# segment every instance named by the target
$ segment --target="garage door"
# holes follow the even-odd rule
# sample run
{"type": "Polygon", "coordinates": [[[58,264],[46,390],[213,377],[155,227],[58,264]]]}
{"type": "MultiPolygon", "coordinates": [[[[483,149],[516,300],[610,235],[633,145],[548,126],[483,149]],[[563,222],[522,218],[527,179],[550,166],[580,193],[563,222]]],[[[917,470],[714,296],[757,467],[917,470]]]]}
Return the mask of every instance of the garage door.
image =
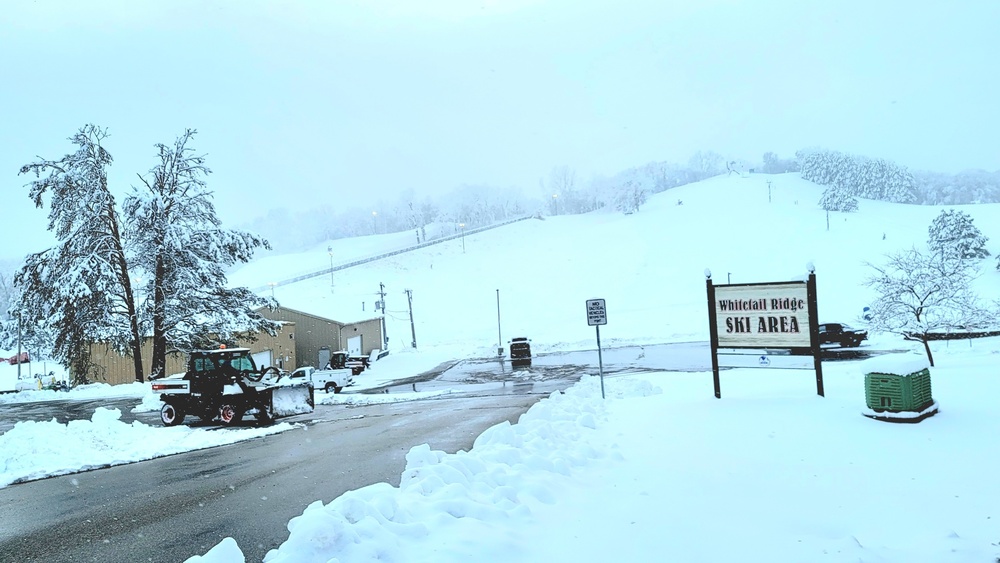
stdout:
{"type": "Polygon", "coordinates": [[[360,335],[358,336],[348,338],[347,345],[347,351],[350,356],[362,356],[362,336],[360,335]]]}
{"type": "Polygon", "coordinates": [[[273,351],[269,350],[264,351],[252,354],[253,359],[255,364],[259,369],[272,366],[272,352],[273,351]]]}

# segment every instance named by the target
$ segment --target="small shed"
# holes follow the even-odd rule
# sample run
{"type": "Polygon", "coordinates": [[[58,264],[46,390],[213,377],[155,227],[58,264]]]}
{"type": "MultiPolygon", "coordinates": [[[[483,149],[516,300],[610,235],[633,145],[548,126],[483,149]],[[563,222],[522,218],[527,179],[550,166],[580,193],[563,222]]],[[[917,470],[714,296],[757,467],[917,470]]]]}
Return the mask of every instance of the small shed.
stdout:
{"type": "Polygon", "coordinates": [[[903,422],[917,422],[936,413],[938,409],[937,404],[932,397],[930,367],[926,358],[922,356],[897,354],[882,356],[862,363],[865,380],[865,396],[868,409],[863,414],[875,419],[903,422]]]}

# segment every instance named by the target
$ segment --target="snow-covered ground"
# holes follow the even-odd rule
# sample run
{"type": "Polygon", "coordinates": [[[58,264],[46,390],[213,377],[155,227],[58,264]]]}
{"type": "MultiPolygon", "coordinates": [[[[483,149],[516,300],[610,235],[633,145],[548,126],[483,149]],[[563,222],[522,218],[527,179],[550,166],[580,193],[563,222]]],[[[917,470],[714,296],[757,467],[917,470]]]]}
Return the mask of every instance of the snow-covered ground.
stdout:
{"type": "MultiPolygon", "coordinates": [[[[825,363],[826,398],[816,397],[813,373],[801,370],[737,369],[722,372],[722,400],[713,398],[711,373],[646,373],[606,378],[606,400],[595,377],[539,402],[515,425],[494,427],[480,437],[471,451],[448,454],[417,445],[411,450],[400,488],[380,483],[344,495],[325,506],[317,502],[289,523],[290,537],[267,561],[723,561],[994,561],[1000,554],[1000,485],[995,478],[993,444],[1000,428],[995,412],[1000,340],[936,343],[932,382],[942,412],[916,425],[894,424],[866,419],[862,363],[825,363]]],[[[712,179],[659,194],[632,216],[602,213],[531,220],[478,234],[454,241],[273,290],[282,305],[345,321],[368,317],[379,282],[386,283],[391,355],[371,369],[373,379],[411,376],[446,359],[495,355],[499,293],[503,338],[529,336],[536,351],[593,349],[594,329],[586,325],[585,299],[606,298],[609,324],[600,330],[605,345],[707,340],[708,336],[704,268],[712,269],[716,283],[777,281],[800,278],[810,260],[817,268],[820,320],[855,323],[872,296],[860,283],[868,272],[863,262],[880,262],[883,253],[925,243],[928,225],[941,208],[861,201],[859,213],[826,215],[816,205],[822,189],[791,175],[712,179]],[[412,289],[417,350],[413,349],[404,289],[412,289]]],[[[104,411],[94,421],[52,426],[29,442],[16,437],[27,422],[0,436],[3,461],[30,456],[35,443],[102,425],[119,437],[96,446],[73,440],[100,461],[104,448],[128,450],[127,443],[174,429],[126,426],[104,411]]],[[[284,277],[282,257],[268,257],[268,268],[252,265],[231,275],[232,282],[257,288],[284,277]]],[[[1000,204],[962,207],[990,240],[990,251],[1000,251],[1000,204]]],[[[300,271],[303,262],[329,267],[326,243],[309,253],[286,257],[288,272],[300,271]]],[[[226,540],[196,562],[244,561],[235,542],[226,540]]],[[[1000,295],[993,259],[985,261],[978,287],[987,299],[1000,295]]],[[[914,348],[890,335],[873,335],[873,345],[914,348]]],[[[370,248],[373,240],[331,242],[370,248]]],[[[156,407],[136,388],[136,404],[156,407]]],[[[345,393],[325,400],[358,400],[345,393]]],[[[38,475],[51,460],[40,457],[38,475]]],[[[380,235],[388,246],[397,235],[380,235]]]]}

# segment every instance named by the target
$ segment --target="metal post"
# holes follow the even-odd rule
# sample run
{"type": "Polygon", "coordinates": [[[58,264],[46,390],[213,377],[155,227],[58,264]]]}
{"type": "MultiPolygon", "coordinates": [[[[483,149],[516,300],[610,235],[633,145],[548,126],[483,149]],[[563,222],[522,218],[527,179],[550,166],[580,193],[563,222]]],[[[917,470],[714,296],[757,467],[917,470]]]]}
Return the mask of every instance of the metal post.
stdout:
{"type": "Polygon", "coordinates": [[[499,289],[496,289],[497,301],[498,332],[498,356],[502,356],[503,354],[502,336],[501,329],[500,304],[499,289]]]}
{"type": "Polygon", "coordinates": [[[721,398],[721,390],[718,357],[718,335],[717,318],[715,306],[715,291],[710,272],[706,269],[706,284],[708,305],[710,336],[710,345],[713,375],[714,394],[716,398],[721,398]]]}
{"type": "Polygon", "coordinates": [[[17,356],[18,360],[17,367],[17,378],[20,379],[21,377],[21,364],[20,359],[22,347],[21,345],[22,331],[22,315],[20,311],[18,313],[18,332],[17,343],[18,341],[17,356]]]}
{"type": "Polygon", "coordinates": [[[821,348],[819,343],[818,302],[816,288],[817,288],[815,271],[811,264],[809,266],[809,274],[807,280],[807,295],[809,314],[810,346],[814,361],[814,368],[816,377],[817,393],[820,396],[825,396],[822,369],[821,356],[821,348]]]}
{"type": "Polygon", "coordinates": [[[599,359],[599,372],[601,384],[602,399],[606,398],[605,397],[605,391],[603,375],[603,366],[602,353],[600,341],[600,336],[599,325],[595,325],[598,351],[599,359]]]}

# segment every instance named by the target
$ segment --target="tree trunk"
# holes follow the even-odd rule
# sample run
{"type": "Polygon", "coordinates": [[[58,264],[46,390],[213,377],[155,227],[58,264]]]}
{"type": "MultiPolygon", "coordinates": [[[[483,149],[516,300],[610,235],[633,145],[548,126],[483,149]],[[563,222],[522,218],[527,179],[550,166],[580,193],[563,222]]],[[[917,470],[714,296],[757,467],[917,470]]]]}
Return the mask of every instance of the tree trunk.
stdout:
{"type": "Polygon", "coordinates": [[[144,382],[142,359],[142,336],[140,332],[133,291],[123,248],[113,200],[109,195],[107,208],[108,218],[112,239],[115,246],[115,254],[113,258],[116,263],[118,274],[123,290],[123,298],[125,302],[129,320],[131,339],[130,345],[132,352],[135,374],[135,381],[140,383],[144,382]]]}
{"type": "MultiPolygon", "coordinates": [[[[157,255],[156,260],[154,279],[153,332],[152,358],[151,377],[160,377],[165,375],[166,352],[167,342],[165,331],[165,303],[166,299],[164,287],[165,268],[162,255],[157,255]]],[[[162,244],[157,247],[162,249],[162,244]]]]}
{"type": "Polygon", "coordinates": [[[929,346],[929,340],[925,335],[922,339],[929,362],[930,366],[934,368],[934,363],[933,356],[931,350],[929,346]]]}

